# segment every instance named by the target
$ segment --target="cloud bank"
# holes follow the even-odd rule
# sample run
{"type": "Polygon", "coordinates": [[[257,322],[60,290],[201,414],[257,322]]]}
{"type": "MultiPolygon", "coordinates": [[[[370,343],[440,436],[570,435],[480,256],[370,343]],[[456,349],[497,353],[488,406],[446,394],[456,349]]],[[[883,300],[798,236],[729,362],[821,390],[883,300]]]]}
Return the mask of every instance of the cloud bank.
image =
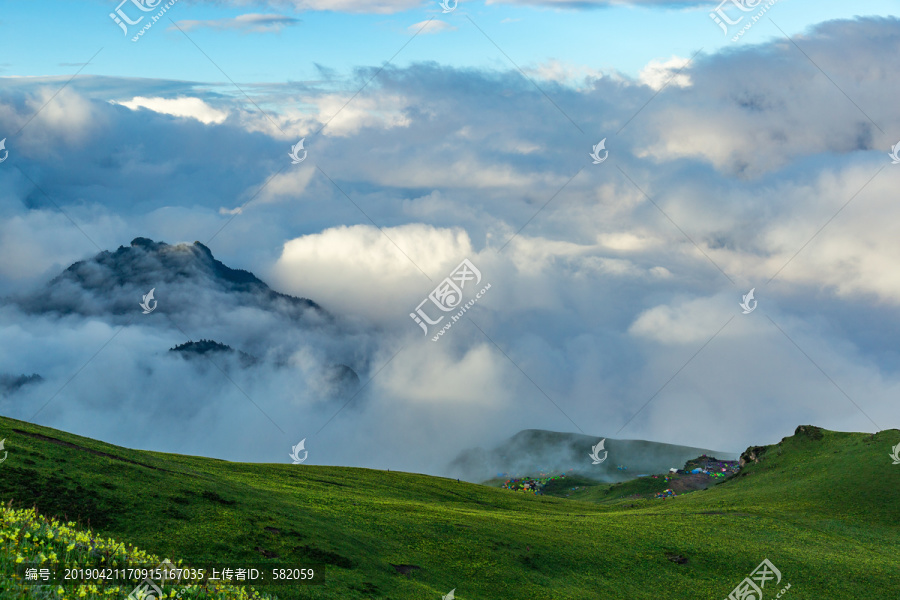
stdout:
{"type": "MultiPolygon", "coordinates": [[[[865,431],[900,426],[895,408],[900,360],[890,333],[900,310],[900,281],[892,264],[900,249],[891,225],[900,215],[892,199],[900,174],[887,154],[900,135],[891,61],[900,51],[900,22],[890,17],[825,23],[795,41],[809,57],[781,41],[694,58],[660,57],[637,80],[556,69],[528,71],[540,92],[518,72],[447,68],[433,63],[360,69],[353,86],[269,85],[252,90],[265,115],[241,98],[186,82],[89,77],[73,79],[7,146],[11,158],[0,166],[0,294],[12,295],[40,289],[69,265],[140,236],[172,242],[199,240],[228,266],[253,272],[278,291],[310,298],[337,317],[340,330],[311,332],[198,291],[184,332],[194,339],[210,338],[263,358],[283,348],[281,364],[247,372],[234,365],[189,362],[167,353],[186,336],[154,316],[141,320],[139,287],[117,289],[137,313],[129,325],[102,314],[25,314],[10,302],[1,309],[0,375],[44,377],[3,397],[3,414],[26,419],[50,399],[36,422],[135,447],[247,460],[284,461],[289,447],[306,437],[311,462],[438,472],[462,448],[490,445],[522,429],[536,428],[736,450],[788,436],[799,423],[865,431]],[[492,290],[436,343],[408,315],[466,257],[480,269],[492,290]],[[328,400],[319,366],[329,361],[351,363],[364,385],[358,395],[328,400]],[[610,160],[593,166],[589,149],[605,137],[610,160]],[[287,152],[303,136],[309,157],[292,166],[287,152]],[[753,287],[760,307],[744,316],[737,303],[753,287]],[[372,86],[353,96],[376,73],[372,86]]],[[[14,132],[58,90],[59,80],[12,79],[0,94],[0,127],[14,132]]]]}

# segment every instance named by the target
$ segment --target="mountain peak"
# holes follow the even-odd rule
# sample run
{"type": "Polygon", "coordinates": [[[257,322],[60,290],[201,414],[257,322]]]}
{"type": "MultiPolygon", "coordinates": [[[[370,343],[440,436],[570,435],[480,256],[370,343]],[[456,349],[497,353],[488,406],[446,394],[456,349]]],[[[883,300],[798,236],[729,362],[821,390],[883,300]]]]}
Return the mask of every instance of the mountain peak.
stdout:
{"type": "Polygon", "coordinates": [[[130,246],[133,247],[141,247],[148,250],[155,250],[159,248],[161,244],[154,241],[148,238],[141,237],[137,237],[131,241],[130,246]]]}
{"type": "Polygon", "coordinates": [[[21,307],[31,313],[54,312],[64,314],[119,315],[137,311],[139,299],[151,289],[156,289],[156,298],[180,299],[177,303],[160,301],[167,311],[188,312],[198,309],[203,302],[185,302],[185,298],[204,298],[207,304],[205,312],[239,306],[252,306],[268,311],[280,313],[294,320],[315,315],[331,319],[329,315],[313,301],[276,292],[249,271],[231,268],[215,258],[209,248],[198,241],[173,245],[143,237],[135,237],[128,246],[121,246],[114,252],[104,251],[87,260],[76,262],[48,283],[42,290],[16,301],[21,307]]]}
{"type": "Polygon", "coordinates": [[[199,241],[195,241],[193,245],[198,249],[204,253],[210,258],[214,258],[213,257],[211,250],[206,246],[200,242],[199,241]]]}

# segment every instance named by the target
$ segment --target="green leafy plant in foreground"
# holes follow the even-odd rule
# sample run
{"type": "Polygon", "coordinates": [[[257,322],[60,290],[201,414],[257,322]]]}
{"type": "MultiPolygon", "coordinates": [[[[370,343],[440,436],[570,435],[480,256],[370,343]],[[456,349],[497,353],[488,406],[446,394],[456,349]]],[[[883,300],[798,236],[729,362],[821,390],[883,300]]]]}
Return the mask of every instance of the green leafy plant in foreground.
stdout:
{"type": "MultiPolygon", "coordinates": [[[[74,522],[65,523],[39,515],[34,509],[14,509],[10,506],[0,507],[0,600],[22,599],[77,600],[124,599],[136,585],[107,585],[88,583],[77,583],[45,585],[25,583],[17,568],[24,563],[48,567],[58,562],[72,566],[98,563],[112,567],[137,564],[161,564],[160,559],[137,548],[78,529],[74,522]]],[[[178,598],[182,600],[271,600],[270,596],[260,594],[253,590],[221,583],[207,583],[200,585],[178,585],[160,584],[165,598],[178,598]]],[[[180,559],[175,566],[182,566],[180,559]]]]}

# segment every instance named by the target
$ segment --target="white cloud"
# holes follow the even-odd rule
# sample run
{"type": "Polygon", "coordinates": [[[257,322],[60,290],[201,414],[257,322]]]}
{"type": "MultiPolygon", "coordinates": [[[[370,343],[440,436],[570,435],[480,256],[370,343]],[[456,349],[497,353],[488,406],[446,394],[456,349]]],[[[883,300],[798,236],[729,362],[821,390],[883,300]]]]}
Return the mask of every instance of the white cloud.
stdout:
{"type": "Polygon", "coordinates": [[[719,296],[676,301],[671,304],[659,305],[641,313],[629,328],[629,334],[653,340],[668,345],[694,345],[705,342],[715,334],[735,313],[734,294],[724,294],[719,296]]]}
{"type": "Polygon", "coordinates": [[[659,90],[668,86],[686,88],[692,85],[689,69],[686,68],[692,59],[674,56],[667,61],[654,60],[647,64],[639,73],[639,81],[655,90],[659,90]]]}
{"type": "Polygon", "coordinates": [[[627,251],[631,252],[635,251],[644,250],[660,244],[662,240],[646,232],[636,232],[618,231],[611,233],[598,235],[598,243],[603,246],[612,250],[627,251]]]}
{"type": "Polygon", "coordinates": [[[552,59],[534,66],[522,69],[531,76],[547,81],[551,81],[563,84],[586,88],[590,86],[592,81],[604,77],[604,73],[600,71],[584,65],[577,65],[552,59]]]}
{"type": "Polygon", "coordinates": [[[35,83],[34,88],[26,90],[21,102],[0,103],[0,123],[6,124],[5,131],[12,132],[24,127],[21,137],[15,138],[6,133],[0,134],[7,139],[7,150],[17,147],[44,156],[53,155],[58,160],[69,146],[76,146],[87,141],[96,130],[100,116],[90,101],[82,95],[67,87],[62,87],[65,82],[59,78],[45,78],[35,83]]]}
{"type": "Polygon", "coordinates": [[[411,122],[405,111],[410,99],[398,94],[380,94],[375,97],[356,96],[349,94],[328,93],[307,100],[318,111],[314,118],[304,117],[305,128],[312,129],[314,124],[327,123],[325,130],[326,135],[346,137],[358,133],[363,127],[370,127],[386,129],[407,127],[411,122]]]}
{"type": "Polygon", "coordinates": [[[456,357],[439,344],[432,343],[430,339],[423,342],[426,346],[403,356],[401,360],[393,361],[384,378],[379,380],[378,385],[386,394],[412,406],[442,405],[456,412],[467,409],[493,412],[512,401],[510,390],[504,383],[502,374],[507,366],[501,362],[504,358],[496,353],[490,343],[482,343],[466,349],[461,357],[456,357]]]}
{"type": "MultiPolygon", "coordinates": [[[[302,165],[297,165],[276,174],[267,182],[263,181],[255,184],[246,190],[245,194],[249,200],[255,195],[256,197],[251,201],[255,204],[273,203],[299,199],[307,189],[317,172],[312,164],[302,165]]],[[[222,209],[226,211],[241,213],[242,208],[238,206],[232,209],[222,209]]],[[[286,160],[290,160],[286,155],[286,160]]]]}
{"type": "Polygon", "coordinates": [[[459,229],[439,229],[421,224],[410,224],[381,230],[368,225],[342,226],[294,239],[285,243],[281,254],[272,270],[272,276],[282,290],[319,299],[323,304],[342,314],[355,314],[377,322],[394,324],[405,319],[419,301],[464,258],[473,256],[472,246],[466,233],[459,229]]]}
{"type": "Polygon", "coordinates": [[[795,61],[797,50],[790,42],[780,40],[764,46],[745,47],[737,51],[701,57],[690,68],[692,86],[687,89],[667,89],[654,100],[654,110],[643,115],[640,124],[649,133],[639,156],[651,156],[662,162],[684,157],[703,160],[725,174],[751,180],[783,169],[798,159],[820,155],[844,155],[879,147],[886,152],[895,141],[883,132],[900,129],[900,118],[885,108],[895,103],[885,58],[900,51],[896,35],[896,19],[861,19],[823,23],[812,33],[795,39],[811,60],[795,61]],[[826,65],[827,77],[815,65],[826,65]]]}
{"type": "Polygon", "coordinates": [[[112,102],[134,110],[145,108],[162,114],[195,119],[205,124],[222,123],[227,119],[228,113],[213,108],[199,98],[182,97],[178,98],[168,98],[156,97],[150,98],[138,96],[127,102],[112,102]]]}
{"type": "Polygon", "coordinates": [[[97,251],[94,241],[100,244],[123,233],[125,224],[121,219],[112,215],[104,215],[94,223],[84,223],[84,218],[89,211],[68,211],[70,215],[82,222],[83,233],[73,226],[67,217],[55,210],[31,210],[21,214],[7,214],[0,221],[0,277],[25,281],[29,284],[37,277],[43,277],[48,271],[61,270],[78,260],[97,251]]]}
{"type": "Polygon", "coordinates": [[[873,165],[862,163],[822,174],[808,185],[782,188],[794,210],[787,209],[780,217],[769,222],[761,235],[761,242],[773,252],[755,271],[760,274],[765,271],[770,276],[787,264],[779,274],[777,281],[832,290],[838,296],[850,298],[867,296],[900,307],[900,272],[894,266],[900,253],[900,236],[895,236],[889,223],[900,221],[900,208],[893,200],[894,191],[900,183],[900,173],[887,168],[869,182],[874,174],[873,165]],[[795,258],[791,259],[807,242],[811,241],[795,258]],[[815,233],[827,223],[820,234],[815,233]]]}

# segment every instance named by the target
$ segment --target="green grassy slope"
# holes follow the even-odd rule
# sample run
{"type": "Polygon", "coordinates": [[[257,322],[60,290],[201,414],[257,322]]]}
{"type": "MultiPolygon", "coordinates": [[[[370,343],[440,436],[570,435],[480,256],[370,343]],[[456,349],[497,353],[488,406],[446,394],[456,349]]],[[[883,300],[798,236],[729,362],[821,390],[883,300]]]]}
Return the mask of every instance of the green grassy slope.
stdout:
{"type": "Polygon", "coordinates": [[[900,431],[891,430],[875,435],[823,432],[822,437],[795,435],[770,448],[734,480],[670,500],[618,500],[607,504],[522,494],[436,477],[361,469],[280,464],[248,464],[127,449],[0,417],[0,439],[7,438],[8,459],[0,465],[0,501],[36,507],[45,514],[89,523],[95,530],[162,556],[179,556],[186,564],[235,560],[260,562],[274,552],[279,563],[321,563],[325,586],[265,589],[283,598],[360,599],[366,598],[437,599],[454,587],[458,599],[695,599],[723,598],[767,556],[792,586],[782,598],[895,598],[900,596],[900,465],[892,465],[887,452],[900,441],[900,431]],[[403,576],[393,565],[418,565],[403,576]]]}

